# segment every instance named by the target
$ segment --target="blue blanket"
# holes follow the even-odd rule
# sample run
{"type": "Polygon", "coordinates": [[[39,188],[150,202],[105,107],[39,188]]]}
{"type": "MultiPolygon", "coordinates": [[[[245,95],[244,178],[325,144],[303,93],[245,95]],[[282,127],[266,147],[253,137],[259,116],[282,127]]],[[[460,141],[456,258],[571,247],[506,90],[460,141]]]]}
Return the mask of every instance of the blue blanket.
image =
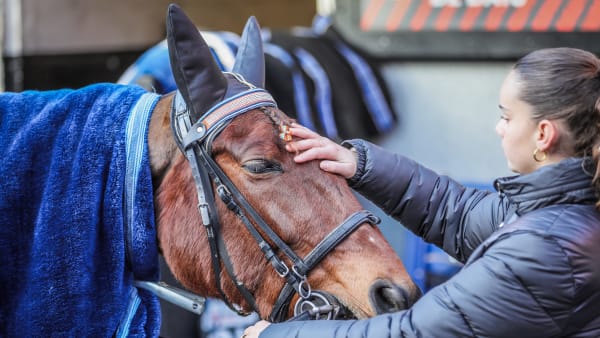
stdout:
{"type": "Polygon", "coordinates": [[[63,90],[43,92],[3,93],[0,100],[0,337],[73,337],[158,336],[160,323],[159,302],[154,296],[132,287],[134,279],[158,280],[158,258],[153,209],[152,185],[147,153],[147,130],[150,111],[158,100],[158,95],[146,93],[142,88],[109,84],[97,84],[77,90],[63,90]]]}

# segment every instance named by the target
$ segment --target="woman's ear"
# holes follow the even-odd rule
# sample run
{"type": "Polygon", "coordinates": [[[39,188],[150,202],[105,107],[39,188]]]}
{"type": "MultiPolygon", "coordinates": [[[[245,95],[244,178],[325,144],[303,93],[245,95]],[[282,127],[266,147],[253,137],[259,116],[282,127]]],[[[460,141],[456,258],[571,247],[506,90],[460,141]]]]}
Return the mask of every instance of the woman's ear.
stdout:
{"type": "Polygon", "coordinates": [[[541,151],[549,152],[551,148],[555,147],[559,139],[560,133],[560,129],[557,121],[554,121],[545,119],[538,122],[537,128],[536,143],[537,148],[541,151]]]}

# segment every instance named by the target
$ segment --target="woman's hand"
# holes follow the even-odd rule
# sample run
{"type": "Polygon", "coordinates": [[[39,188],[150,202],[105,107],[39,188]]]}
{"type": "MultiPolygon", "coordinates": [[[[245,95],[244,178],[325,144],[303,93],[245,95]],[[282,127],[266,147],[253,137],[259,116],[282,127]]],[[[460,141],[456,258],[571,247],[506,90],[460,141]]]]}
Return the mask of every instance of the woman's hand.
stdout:
{"type": "Polygon", "coordinates": [[[272,323],[262,320],[253,325],[245,329],[245,330],[241,338],[258,338],[260,334],[265,328],[271,324],[272,323]]]}
{"type": "Polygon", "coordinates": [[[321,160],[320,164],[320,168],[325,171],[343,176],[348,179],[354,176],[357,168],[357,158],[356,153],[340,145],[325,137],[323,137],[307,128],[293,122],[289,130],[289,133],[299,139],[288,142],[285,148],[289,151],[298,153],[294,158],[295,162],[302,163],[314,160],[321,160]]]}

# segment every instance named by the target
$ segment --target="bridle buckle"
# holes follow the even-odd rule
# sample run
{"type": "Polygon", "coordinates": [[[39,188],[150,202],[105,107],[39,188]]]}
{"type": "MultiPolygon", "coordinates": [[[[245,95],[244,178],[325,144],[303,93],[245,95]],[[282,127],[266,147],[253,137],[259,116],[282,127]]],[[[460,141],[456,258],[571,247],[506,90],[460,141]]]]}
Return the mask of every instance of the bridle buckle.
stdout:
{"type": "Polygon", "coordinates": [[[284,278],[289,274],[290,270],[288,266],[282,261],[279,261],[278,267],[279,266],[280,266],[284,268],[283,271],[280,271],[280,269],[275,269],[275,270],[280,277],[284,278]]]}

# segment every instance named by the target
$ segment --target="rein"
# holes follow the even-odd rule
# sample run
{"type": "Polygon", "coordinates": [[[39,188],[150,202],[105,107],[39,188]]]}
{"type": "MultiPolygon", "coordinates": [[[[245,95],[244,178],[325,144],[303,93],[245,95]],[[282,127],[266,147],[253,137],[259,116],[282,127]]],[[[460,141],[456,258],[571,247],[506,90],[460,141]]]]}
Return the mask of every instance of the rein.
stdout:
{"type": "MultiPolygon", "coordinates": [[[[312,290],[307,279],[307,274],[332,250],[364,222],[373,225],[379,223],[379,219],[368,211],[362,210],[351,215],[330,233],[302,260],[271,228],[254,209],[212,157],[212,143],[222,130],[237,116],[254,109],[263,109],[277,106],[269,93],[248,83],[238,74],[228,73],[250,88],[215,105],[194,123],[191,118],[190,111],[179,92],[175,93],[171,114],[171,124],[176,142],[190,163],[198,197],[198,209],[207,234],[216,284],[220,294],[229,307],[241,315],[247,315],[240,306],[231,302],[226,296],[221,285],[221,262],[240,293],[252,308],[260,315],[254,295],[236,277],[230,257],[227,251],[220,231],[221,225],[218,218],[214,196],[217,195],[232,212],[241,220],[279,276],[286,281],[268,318],[273,322],[284,321],[295,293],[300,297],[294,307],[294,317],[289,320],[322,319],[336,319],[347,315],[343,306],[332,294],[318,290],[312,290]],[[291,261],[291,267],[276,254],[270,242],[291,261]]],[[[197,306],[197,301],[191,304],[189,299],[183,302],[183,307],[189,310],[191,306],[197,306]]]]}

